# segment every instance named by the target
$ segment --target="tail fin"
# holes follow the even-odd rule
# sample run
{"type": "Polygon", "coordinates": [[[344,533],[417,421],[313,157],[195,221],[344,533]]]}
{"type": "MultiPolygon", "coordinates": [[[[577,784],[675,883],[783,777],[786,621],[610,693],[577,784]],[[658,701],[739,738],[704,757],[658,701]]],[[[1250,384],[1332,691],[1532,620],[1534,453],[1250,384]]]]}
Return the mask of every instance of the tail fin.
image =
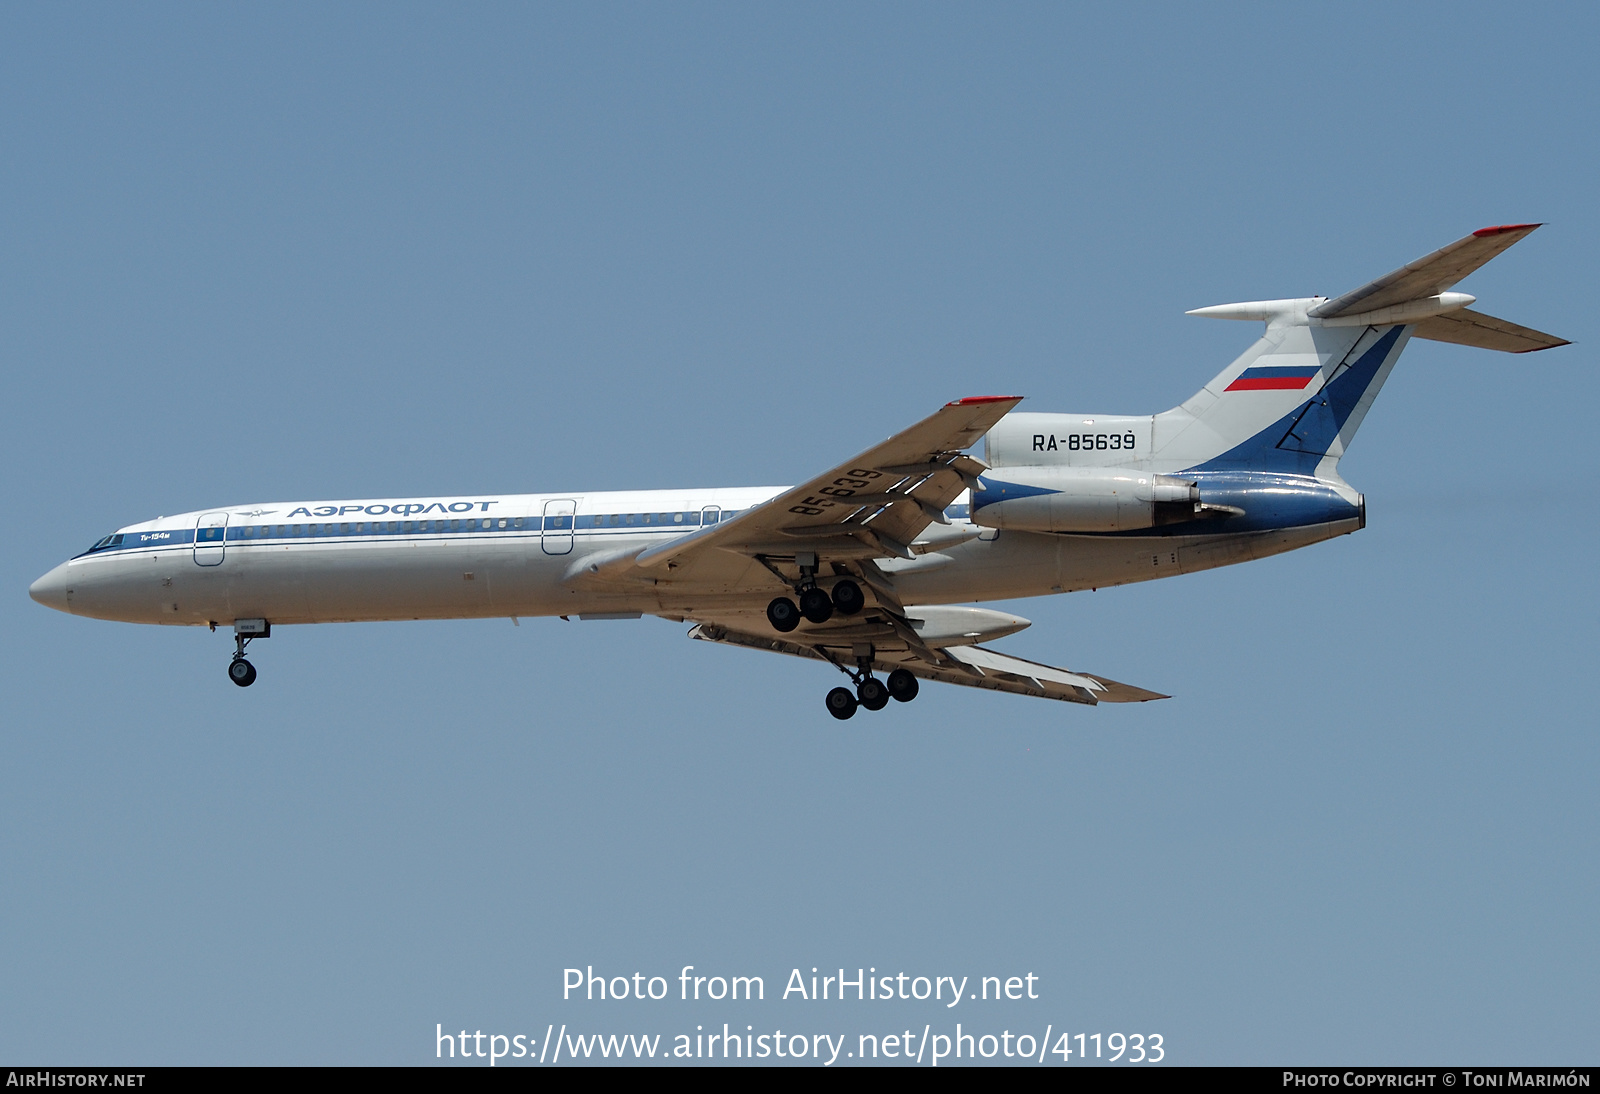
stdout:
{"type": "Polygon", "coordinates": [[[1153,471],[1232,469],[1274,470],[1336,478],[1335,468],[1411,335],[1520,353],[1565,344],[1564,340],[1465,309],[1475,298],[1449,290],[1460,280],[1539,226],[1535,224],[1486,228],[1340,297],[1260,301],[1198,309],[1189,315],[1266,321],[1265,336],[1183,405],[1154,417],[1153,471]]]}

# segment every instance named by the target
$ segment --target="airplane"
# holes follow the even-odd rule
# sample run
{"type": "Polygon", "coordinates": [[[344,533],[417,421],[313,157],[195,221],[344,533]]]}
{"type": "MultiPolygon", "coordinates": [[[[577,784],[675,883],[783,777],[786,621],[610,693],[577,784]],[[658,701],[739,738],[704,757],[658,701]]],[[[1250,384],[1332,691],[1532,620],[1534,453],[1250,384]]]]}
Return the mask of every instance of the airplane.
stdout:
{"type": "Polygon", "coordinates": [[[1017,397],[965,397],[798,486],[282,502],[210,508],[122,527],[32,583],[30,596],[50,608],[97,619],[234,629],[229,680],[248,688],[258,675],[245,650],[277,626],[344,621],[549,616],[585,620],[657,617],[690,624],[693,639],[797,656],[829,664],[850,679],[826,693],[825,708],[839,720],[915,698],[924,679],[1085,704],[1164,699],[1161,693],[1003,653],[987,644],[1030,626],[1025,618],[970,603],[1062,593],[1163,578],[1276,555],[1364,528],[1366,500],[1337,473],[1340,459],[1411,336],[1509,352],[1537,351],[1570,343],[1469,309],[1476,299],[1453,286],[1541,225],[1517,224],[1485,228],[1341,296],[1254,301],[1199,308],[1188,315],[1265,322],[1264,335],[1189,400],[1165,412],[1141,415],[1019,413],[1017,397]]]}

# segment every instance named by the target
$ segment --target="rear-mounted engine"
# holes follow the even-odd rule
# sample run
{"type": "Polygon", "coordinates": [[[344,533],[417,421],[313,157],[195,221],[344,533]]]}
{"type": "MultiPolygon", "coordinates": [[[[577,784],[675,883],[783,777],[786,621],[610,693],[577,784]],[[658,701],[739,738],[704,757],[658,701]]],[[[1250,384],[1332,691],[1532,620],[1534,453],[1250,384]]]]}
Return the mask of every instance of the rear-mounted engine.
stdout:
{"type": "Polygon", "coordinates": [[[1197,482],[1159,474],[1108,468],[1039,467],[1006,467],[999,473],[986,473],[972,493],[972,522],[992,528],[1042,532],[1110,532],[1136,530],[1196,519],[1205,515],[1201,509],[1197,482]]]}

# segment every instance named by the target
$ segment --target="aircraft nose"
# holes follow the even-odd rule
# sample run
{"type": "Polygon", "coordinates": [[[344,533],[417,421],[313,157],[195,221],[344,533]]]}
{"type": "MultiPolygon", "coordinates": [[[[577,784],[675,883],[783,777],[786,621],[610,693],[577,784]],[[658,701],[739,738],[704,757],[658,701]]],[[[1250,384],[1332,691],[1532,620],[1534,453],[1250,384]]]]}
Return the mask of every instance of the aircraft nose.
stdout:
{"type": "Polygon", "coordinates": [[[71,612],[69,597],[70,590],[67,564],[61,564],[32,583],[29,590],[30,597],[42,605],[64,612],[71,612]]]}

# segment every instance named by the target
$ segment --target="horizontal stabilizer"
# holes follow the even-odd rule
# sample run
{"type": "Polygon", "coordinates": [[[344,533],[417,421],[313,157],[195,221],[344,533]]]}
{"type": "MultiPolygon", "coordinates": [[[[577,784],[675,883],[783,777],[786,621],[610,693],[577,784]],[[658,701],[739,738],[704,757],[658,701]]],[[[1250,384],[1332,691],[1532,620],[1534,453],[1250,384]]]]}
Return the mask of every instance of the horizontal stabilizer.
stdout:
{"type": "Polygon", "coordinates": [[[1309,309],[1310,318],[1330,318],[1372,311],[1433,296],[1449,289],[1472,272],[1538,228],[1540,224],[1519,224],[1483,228],[1367,284],[1309,309]]]}
{"type": "Polygon", "coordinates": [[[1426,319],[1415,325],[1414,335],[1421,338],[1507,352],[1524,353],[1570,344],[1568,340],[1467,309],[1460,310],[1426,319]]]}

